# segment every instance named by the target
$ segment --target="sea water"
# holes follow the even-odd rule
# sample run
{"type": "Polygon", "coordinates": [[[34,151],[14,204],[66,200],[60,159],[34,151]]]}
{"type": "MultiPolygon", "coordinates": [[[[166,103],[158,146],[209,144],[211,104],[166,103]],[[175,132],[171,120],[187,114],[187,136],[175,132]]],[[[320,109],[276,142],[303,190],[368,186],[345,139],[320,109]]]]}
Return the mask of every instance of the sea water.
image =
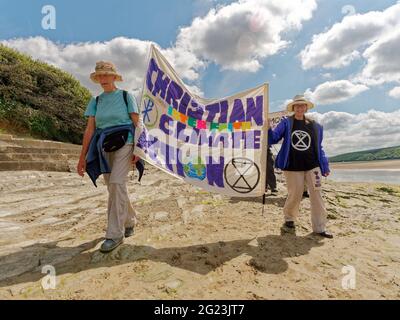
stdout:
{"type": "Polygon", "coordinates": [[[331,168],[331,173],[328,178],[335,181],[352,182],[370,182],[377,183],[400,184],[400,169],[335,169],[331,168]]]}

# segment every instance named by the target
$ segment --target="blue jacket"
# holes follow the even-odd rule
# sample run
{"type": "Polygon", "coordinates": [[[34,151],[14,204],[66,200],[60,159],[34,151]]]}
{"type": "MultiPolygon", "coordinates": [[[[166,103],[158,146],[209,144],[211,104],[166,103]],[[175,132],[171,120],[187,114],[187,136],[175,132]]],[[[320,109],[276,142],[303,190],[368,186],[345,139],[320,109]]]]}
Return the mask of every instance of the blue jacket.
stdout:
{"type": "MultiPolygon", "coordinates": [[[[289,155],[291,143],[291,136],[293,124],[293,117],[287,117],[282,120],[277,126],[274,130],[270,129],[268,131],[268,144],[275,144],[279,142],[282,138],[284,139],[280,151],[279,151],[275,162],[275,166],[280,169],[284,170],[288,167],[289,163],[289,155]]],[[[315,139],[314,143],[316,143],[317,156],[322,175],[324,175],[330,171],[329,166],[328,159],[326,156],[322,146],[323,134],[323,127],[319,124],[313,120],[313,124],[315,135],[315,139]]]]}
{"type": "Polygon", "coordinates": [[[114,126],[103,129],[96,129],[96,130],[91,139],[90,143],[86,157],[86,171],[94,184],[97,188],[96,181],[99,176],[104,173],[111,173],[111,170],[107,161],[105,157],[105,152],[102,147],[105,138],[108,135],[121,130],[129,130],[134,138],[135,129],[133,124],[128,124],[126,125],[122,125],[114,126]]]}

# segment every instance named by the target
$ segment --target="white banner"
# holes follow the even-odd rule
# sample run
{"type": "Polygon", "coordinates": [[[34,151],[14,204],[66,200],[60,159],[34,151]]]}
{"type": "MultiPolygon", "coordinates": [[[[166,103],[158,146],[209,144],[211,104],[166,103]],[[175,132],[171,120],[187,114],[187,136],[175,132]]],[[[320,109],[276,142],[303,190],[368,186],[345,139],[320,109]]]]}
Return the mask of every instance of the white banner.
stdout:
{"type": "Polygon", "coordinates": [[[268,83],[232,96],[220,99],[204,99],[190,92],[167,61],[156,48],[152,45],[140,106],[143,127],[137,128],[135,154],[144,159],[151,164],[191,184],[207,190],[232,196],[255,197],[264,194],[266,161],[268,102],[268,83]]]}

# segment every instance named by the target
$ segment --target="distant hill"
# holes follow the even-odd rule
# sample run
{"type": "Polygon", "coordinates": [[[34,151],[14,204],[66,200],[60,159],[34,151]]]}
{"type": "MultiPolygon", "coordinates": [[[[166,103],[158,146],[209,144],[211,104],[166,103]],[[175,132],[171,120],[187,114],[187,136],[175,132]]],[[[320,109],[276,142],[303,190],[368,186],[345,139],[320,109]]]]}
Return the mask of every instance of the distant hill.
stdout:
{"type": "Polygon", "coordinates": [[[397,147],[392,147],[376,149],[364,151],[355,152],[343,154],[328,158],[332,162],[337,162],[360,161],[366,161],[383,160],[400,159],[400,146],[395,146],[397,147]]]}
{"type": "Polygon", "coordinates": [[[85,88],[71,75],[57,68],[36,60],[0,44],[0,124],[1,132],[30,135],[34,137],[80,144],[86,122],[83,115],[85,107],[91,96],[90,92],[85,88]]]}

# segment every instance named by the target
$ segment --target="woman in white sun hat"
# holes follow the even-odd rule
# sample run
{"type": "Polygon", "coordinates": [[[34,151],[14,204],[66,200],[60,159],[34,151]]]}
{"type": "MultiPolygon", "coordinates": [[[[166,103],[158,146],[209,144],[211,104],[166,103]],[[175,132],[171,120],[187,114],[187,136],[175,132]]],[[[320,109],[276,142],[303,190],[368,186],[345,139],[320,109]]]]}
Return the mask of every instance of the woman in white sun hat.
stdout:
{"type": "Polygon", "coordinates": [[[330,172],[328,160],[322,147],[323,131],[323,127],[315,121],[308,119],[305,115],[308,110],[313,108],[314,104],[306,99],[303,95],[296,95],[293,99],[287,106],[287,110],[295,113],[291,116],[283,119],[273,131],[270,127],[268,134],[269,144],[276,144],[283,138],[282,146],[276,158],[275,166],[283,170],[287,184],[288,194],[284,208],[285,226],[289,228],[295,228],[295,221],[299,213],[299,208],[304,189],[304,184],[307,183],[311,205],[311,216],[313,232],[323,237],[332,238],[332,234],[326,231],[326,225],[327,215],[321,192],[322,176],[328,176],[330,172]]]}
{"type": "Polygon", "coordinates": [[[87,125],[84,135],[81,154],[77,167],[78,174],[83,177],[85,170],[94,183],[99,175],[103,174],[108,191],[108,222],[105,240],[100,248],[101,252],[109,252],[122,244],[124,237],[132,236],[136,222],[136,214],[129,199],[126,184],[127,176],[131,168],[132,163],[136,163],[140,159],[133,155],[133,146],[135,129],[139,123],[139,111],[134,97],[125,91],[118,89],[115,84],[116,81],[122,81],[121,75],[117,73],[115,64],[105,61],[96,62],[95,72],[91,73],[90,77],[92,81],[101,85],[103,92],[96,98],[92,97],[87,106],[85,114],[88,119],[87,125]]]}

